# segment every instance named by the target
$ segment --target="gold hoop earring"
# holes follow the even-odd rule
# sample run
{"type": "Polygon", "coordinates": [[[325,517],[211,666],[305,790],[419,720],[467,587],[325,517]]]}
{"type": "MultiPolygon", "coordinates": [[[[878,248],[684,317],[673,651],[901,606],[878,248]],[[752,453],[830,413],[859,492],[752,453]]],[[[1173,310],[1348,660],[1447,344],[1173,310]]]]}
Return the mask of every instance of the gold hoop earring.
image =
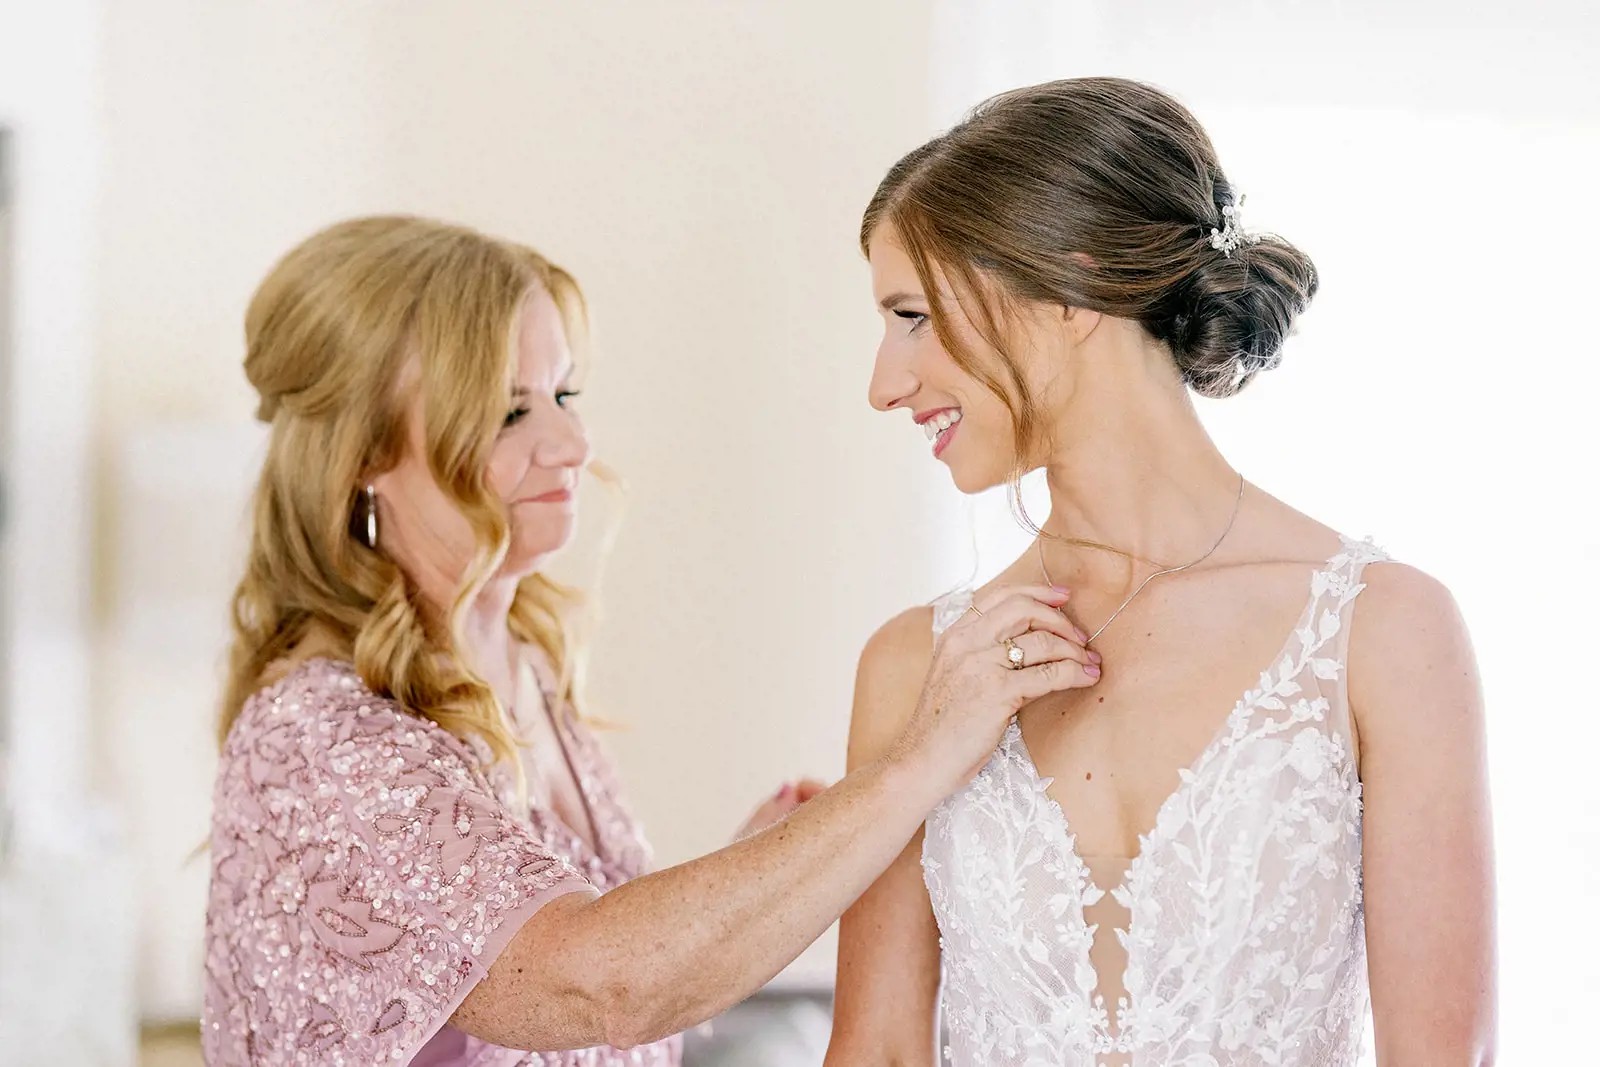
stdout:
{"type": "Polygon", "coordinates": [[[372,484],[368,484],[364,489],[365,509],[365,543],[368,548],[376,551],[378,546],[379,526],[377,499],[375,488],[372,484]]]}

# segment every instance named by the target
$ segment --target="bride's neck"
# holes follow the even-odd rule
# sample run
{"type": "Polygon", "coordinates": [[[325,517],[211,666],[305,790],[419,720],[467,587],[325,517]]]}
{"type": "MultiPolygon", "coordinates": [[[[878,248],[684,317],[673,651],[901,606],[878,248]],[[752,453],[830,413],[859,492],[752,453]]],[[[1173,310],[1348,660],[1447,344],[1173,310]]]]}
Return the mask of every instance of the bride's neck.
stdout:
{"type": "Polygon", "coordinates": [[[1057,428],[1057,445],[1045,465],[1052,512],[1043,529],[1051,537],[1094,541],[1155,564],[1169,566],[1186,562],[1212,546],[1232,511],[1240,486],[1239,476],[1216,447],[1202,425],[1185,388],[1175,387],[1125,389],[1120,396],[1099,398],[1084,397],[1075,403],[1071,426],[1057,428]]]}

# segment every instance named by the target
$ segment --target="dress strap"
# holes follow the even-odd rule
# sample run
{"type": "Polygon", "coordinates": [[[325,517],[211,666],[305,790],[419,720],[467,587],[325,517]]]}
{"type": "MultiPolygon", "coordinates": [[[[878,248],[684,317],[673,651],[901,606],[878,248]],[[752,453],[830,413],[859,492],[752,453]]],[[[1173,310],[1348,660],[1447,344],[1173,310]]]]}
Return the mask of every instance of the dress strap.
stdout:
{"type": "Polygon", "coordinates": [[[973,590],[969,588],[962,588],[943,595],[933,602],[933,634],[936,639],[965,613],[973,603],[973,590]]]}
{"type": "Polygon", "coordinates": [[[1365,587],[1362,577],[1369,564],[1389,561],[1391,557],[1370,538],[1359,540],[1342,537],[1341,550],[1328,561],[1325,570],[1314,577],[1314,624],[1325,631],[1332,629],[1337,631],[1328,647],[1333,662],[1337,664],[1337,673],[1333,680],[1330,725],[1349,742],[1354,736],[1348,691],[1348,658],[1350,635],[1356,600],[1365,587]]]}
{"type": "MultiPolygon", "coordinates": [[[[1319,578],[1317,591],[1320,597],[1325,599],[1324,608],[1336,611],[1347,623],[1356,598],[1365,586],[1361,579],[1366,568],[1370,563],[1390,561],[1391,556],[1369,538],[1357,540],[1341,536],[1341,550],[1328,561],[1325,571],[1319,578]]],[[[1341,656],[1347,644],[1348,626],[1340,636],[1339,649],[1341,656]]]]}

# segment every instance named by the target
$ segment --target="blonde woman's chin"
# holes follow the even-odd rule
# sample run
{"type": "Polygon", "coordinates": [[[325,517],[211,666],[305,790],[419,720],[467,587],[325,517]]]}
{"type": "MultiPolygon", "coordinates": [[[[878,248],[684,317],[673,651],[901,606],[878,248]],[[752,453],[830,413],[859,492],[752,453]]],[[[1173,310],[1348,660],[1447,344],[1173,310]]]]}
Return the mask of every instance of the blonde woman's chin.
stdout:
{"type": "Polygon", "coordinates": [[[570,522],[564,529],[541,532],[537,534],[516,534],[498,573],[503,577],[525,578],[537,572],[549,564],[569,544],[573,530],[570,522]]]}

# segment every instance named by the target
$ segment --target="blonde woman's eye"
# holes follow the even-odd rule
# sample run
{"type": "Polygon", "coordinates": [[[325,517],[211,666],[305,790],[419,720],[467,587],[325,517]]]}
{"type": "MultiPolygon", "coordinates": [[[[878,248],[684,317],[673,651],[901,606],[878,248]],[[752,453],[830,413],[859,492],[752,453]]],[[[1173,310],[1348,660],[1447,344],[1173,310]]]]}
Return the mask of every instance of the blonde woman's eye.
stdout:
{"type": "Polygon", "coordinates": [[[556,402],[560,407],[565,408],[569,407],[572,401],[578,398],[582,394],[578,391],[566,390],[556,392],[555,397],[556,402]]]}
{"type": "Polygon", "coordinates": [[[911,323],[910,332],[914,332],[920,328],[927,320],[928,316],[923,313],[901,309],[894,311],[894,316],[911,323]]]}
{"type": "Polygon", "coordinates": [[[517,424],[530,413],[530,409],[523,407],[517,407],[508,413],[503,424],[503,428],[509,428],[517,424]]]}

